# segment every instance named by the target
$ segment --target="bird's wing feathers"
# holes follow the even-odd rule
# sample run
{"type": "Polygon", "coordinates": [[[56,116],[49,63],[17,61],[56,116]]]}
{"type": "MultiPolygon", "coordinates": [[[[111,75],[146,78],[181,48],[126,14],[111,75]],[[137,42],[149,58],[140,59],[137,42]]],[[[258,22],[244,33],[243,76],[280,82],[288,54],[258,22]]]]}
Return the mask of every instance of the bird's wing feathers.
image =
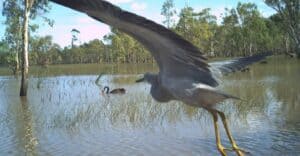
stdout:
{"type": "Polygon", "coordinates": [[[271,51],[266,53],[262,53],[258,54],[252,56],[244,57],[239,58],[230,60],[222,61],[213,62],[209,63],[210,66],[215,69],[219,70],[222,74],[226,74],[234,72],[245,68],[245,67],[250,65],[254,63],[264,59],[268,56],[272,55],[271,51]]]}
{"type": "Polygon", "coordinates": [[[209,69],[209,65],[206,63],[206,59],[199,50],[199,49],[172,31],[152,21],[140,16],[123,10],[103,0],[50,0],[52,1],[71,8],[85,13],[95,19],[103,22],[121,30],[130,35],[142,43],[151,53],[154,57],[160,69],[160,75],[167,77],[182,77],[191,79],[195,82],[200,82],[212,86],[216,86],[218,85],[217,81],[213,78],[209,69]]]}

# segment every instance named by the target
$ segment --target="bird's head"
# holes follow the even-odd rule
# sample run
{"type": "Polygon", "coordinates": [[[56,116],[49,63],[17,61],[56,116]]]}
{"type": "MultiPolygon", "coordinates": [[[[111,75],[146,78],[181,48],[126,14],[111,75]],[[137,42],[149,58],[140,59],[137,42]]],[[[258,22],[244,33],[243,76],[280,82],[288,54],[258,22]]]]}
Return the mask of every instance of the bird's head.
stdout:
{"type": "Polygon", "coordinates": [[[154,84],[158,82],[158,75],[157,74],[149,73],[145,73],[143,77],[135,81],[138,83],[139,82],[145,82],[145,81],[151,84],[154,84]]]}

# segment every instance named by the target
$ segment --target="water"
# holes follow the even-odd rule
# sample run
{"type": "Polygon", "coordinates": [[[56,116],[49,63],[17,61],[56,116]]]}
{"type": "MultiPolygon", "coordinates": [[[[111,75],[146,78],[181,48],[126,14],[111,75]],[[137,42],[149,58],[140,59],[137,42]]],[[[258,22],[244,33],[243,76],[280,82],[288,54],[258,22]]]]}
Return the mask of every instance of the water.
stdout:
{"type": "MultiPolygon", "coordinates": [[[[202,109],[190,107],[179,102],[161,103],[155,102],[149,94],[150,86],[144,83],[137,84],[133,81],[141,76],[138,75],[146,71],[158,71],[155,65],[122,65],[116,66],[90,65],[76,66],[66,65],[64,66],[53,66],[46,68],[32,68],[28,92],[28,97],[23,99],[18,96],[20,79],[3,73],[0,77],[0,155],[41,155],[45,156],[86,155],[119,155],[123,156],[132,155],[170,155],[174,156],[189,155],[200,155],[209,156],[219,155],[216,149],[214,132],[211,115],[202,109]],[[99,80],[102,86],[107,85],[112,88],[123,87],[128,91],[125,95],[114,95],[106,96],[102,95],[100,89],[95,83],[96,78],[102,72],[108,73],[99,80]]],[[[244,101],[235,101],[229,100],[222,103],[218,106],[219,110],[224,111],[230,121],[229,125],[235,139],[240,147],[245,149],[253,155],[300,155],[300,71],[300,61],[282,58],[273,58],[268,60],[269,64],[259,64],[252,66],[250,72],[243,73],[239,72],[222,78],[220,89],[240,97],[244,101]]],[[[220,122],[222,142],[225,146],[230,146],[220,122]]],[[[235,154],[228,151],[229,156],[235,154]]]]}

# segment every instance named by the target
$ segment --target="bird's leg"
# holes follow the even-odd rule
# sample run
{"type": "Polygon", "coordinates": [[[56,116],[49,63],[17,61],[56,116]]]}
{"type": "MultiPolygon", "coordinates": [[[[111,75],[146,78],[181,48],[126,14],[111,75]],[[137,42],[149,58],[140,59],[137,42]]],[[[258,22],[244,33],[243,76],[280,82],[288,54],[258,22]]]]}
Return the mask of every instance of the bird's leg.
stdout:
{"type": "Polygon", "coordinates": [[[211,113],[213,117],[214,125],[216,140],[216,144],[219,151],[222,156],[226,156],[227,155],[225,151],[226,150],[221,143],[220,135],[217,120],[218,122],[218,116],[216,111],[212,110],[208,111],[211,113]]]}
{"type": "Polygon", "coordinates": [[[230,131],[228,127],[227,120],[224,113],[219,111],[217,111],[220,116],[222,120],[222,122],[226,131],[226,133],[232,145],[233,150],[235,151],[238,156],[242,156],[244,155],[243,152],[245,153],[249,153],[239,148],[236,143],[232,136],[230,131]]]}

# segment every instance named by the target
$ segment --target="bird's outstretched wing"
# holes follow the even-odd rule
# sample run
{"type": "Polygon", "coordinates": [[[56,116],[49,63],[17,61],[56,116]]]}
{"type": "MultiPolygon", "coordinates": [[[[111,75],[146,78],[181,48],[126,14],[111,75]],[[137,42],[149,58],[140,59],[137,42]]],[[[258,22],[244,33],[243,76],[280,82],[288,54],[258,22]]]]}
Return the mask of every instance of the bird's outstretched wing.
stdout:
{"type": "Polygon", "coordinates": [[[160,75],[164,77],[187,78],[192,80],[196,83],[203,83],[212,86],[218,86],[217,81],[213,77],[209,69],[209,65],[206,63],[206,59],[199,50],[199,49],[175,33],[159,24],[140,16],[123,10],[104,0],[51,0],[51,1],[85,13],[91,17],[127,33],[140,42],[149,50],[154,57],[160,69],[160,75]]]}
{"type": "Polygon", "coordinates": [[[256,62],[260,61],[264,59],[268,56],[272,55],[272,53],[271,52],[267,52],[265,53],[261,53],[251,56],[238,58],[230,60],[221,61],[211,62],[209,64],[211,67],[212,68],[219,70],[222,74],[226,74],[241,70],[250,65],[256,62]]]}

